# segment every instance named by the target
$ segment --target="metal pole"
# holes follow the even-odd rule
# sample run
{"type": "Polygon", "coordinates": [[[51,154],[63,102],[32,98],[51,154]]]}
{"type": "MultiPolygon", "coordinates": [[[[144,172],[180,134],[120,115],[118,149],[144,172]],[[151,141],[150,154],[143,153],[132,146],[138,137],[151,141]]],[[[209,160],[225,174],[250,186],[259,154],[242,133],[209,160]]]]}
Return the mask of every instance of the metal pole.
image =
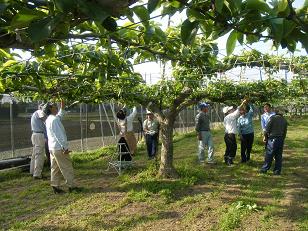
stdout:
{"type": "MultiPolygon", "coordinates": [[[[116,124],[116,120],[117,119],[113,118],[114,133],[114,137],[116,140],[116,126],[117,128],[116,124]]],[[[112,114],[115,115],[115,105],[114,102],[111,106],[112,114]]]]}
{"type": "Polygon", "coordinates": [[[103,127],[102,115],[101,108],[101,104],[99,104],[99,114],[100,120],[101,134],[101,138],[103,146],[105,146],[104,138],[103,127]]]}
{"type": "Polygon", "coordinates": [[[15,150],[14,135],[14,126],[13,121],[14,123],[13,118],[13,101],[11,98],[10,107],[10,122],[11,138],[11,144],[12,158],[15,157],[15,150]]]}
{"type": "Polygon", "coordinates": [[[104,111],[107,119],[107,121],[109,125],[112,135],[113,136],[115,136],[113,130],[110,120],[108,115],[104,104],[102,104],[103,108],[104,111]]]}
{"type": "Polygon", "coordinates": [[[80,105],[80,130],[81,134],[80,132],[81,138],[81,151],[84,152],[84,148],[83,135],[83,130],[82,115],[82,102],[80,105]]]}
{"type": "Polygon", "coordinates": [[[85,129],[86,143],[86,151],[88,151],[88,104],[85,104],[85,114],[86,118],[85,123],[85,129]]]}

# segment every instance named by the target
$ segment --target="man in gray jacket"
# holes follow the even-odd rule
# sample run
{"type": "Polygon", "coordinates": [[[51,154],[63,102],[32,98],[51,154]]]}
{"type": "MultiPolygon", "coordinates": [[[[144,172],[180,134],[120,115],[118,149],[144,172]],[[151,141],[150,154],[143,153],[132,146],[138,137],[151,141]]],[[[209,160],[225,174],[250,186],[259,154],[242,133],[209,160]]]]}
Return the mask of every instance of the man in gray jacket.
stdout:
{"type": "Polygon", "coordinates": [[[199,144],[198,158],[200,163],[204,163],[205,155],[205,146],[209,147],[208,148],[208,156],[207,163],[211,164],[215,163],[214,158],[214,147],[212,137],[210,130],[210,119],[208,113],[209,105],[205,103],[201,103],[199,106],[200,112],[196,115],[195,120],[196,124],[195,129],[197,133],[199,144]]]}
{"type": "Polygon", "coordinates": [[[287,122],[285,118],[283,117],[281,109],[276,109],[275,111],[276,115],[271,116],[265,130],[265,137],[267,142],[265,158],[264,164],[261,169],[260,172],[262,173],[266,173],[271,167],[271,163],[272,165],[273,158],[275,158],[274,175],[279,175],[281,174],[282,162],[282,157],[284,141],[287,133],[287,122]]]}

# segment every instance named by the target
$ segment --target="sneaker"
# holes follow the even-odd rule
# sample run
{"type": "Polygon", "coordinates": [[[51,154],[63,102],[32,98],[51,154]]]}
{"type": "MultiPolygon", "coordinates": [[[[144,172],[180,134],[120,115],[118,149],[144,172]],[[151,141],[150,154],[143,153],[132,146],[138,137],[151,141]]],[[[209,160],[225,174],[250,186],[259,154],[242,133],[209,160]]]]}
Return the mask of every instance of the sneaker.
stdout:
{"type": "Polygon", "coordinates": [[[69,190],[70,193],[74,193],[72,192],[78,193],[83,191],[83,188],[79,187],[70,187],[69,190]]]}
{"type": "Polygon", "coordinates": [[[199,160],[200,165],[201,164],[204,164],[206,162],[203,160],[199,160]]]}
{"type": "Polygon", "coordinates": [[[44,180],[48,178],[44,176],[43,176],[33,176],[33,179],[36,180],[44,180]]]}
{"type": "Polygon", "coordinates": [[[281,172],[277,170],[276,170],[272,173],[275,175],[281,175],[281,172]]]}
{"type": "Polygon", "coordinates": [[[52,186],[53,190],[55,194],[64,194],[65,192],[65,191],[58,187],[52,186]]]}
{"type": "Polygon", "coordinates": [[[267,170],[261,169],[260,168],[259,173],[264,174],[268,173],[267,172],[267,170]]]}
{"type": "Polygon", "coordinates": [[[216,164],[216,161],[214,160],[209,160],[208,159],[207,164],[216,164]]]}

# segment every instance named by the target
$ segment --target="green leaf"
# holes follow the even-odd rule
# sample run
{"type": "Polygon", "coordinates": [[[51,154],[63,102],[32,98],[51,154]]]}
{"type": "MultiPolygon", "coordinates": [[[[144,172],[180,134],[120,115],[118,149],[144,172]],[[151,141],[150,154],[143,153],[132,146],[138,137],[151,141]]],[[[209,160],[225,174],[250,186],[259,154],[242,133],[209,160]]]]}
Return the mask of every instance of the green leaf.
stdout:
{"type": "Polygon", "coordinates": [[[167,37],[164,31],[160,30],[162,29],[158,27],[155,27],[155,33],[158,38],[163,42],[165,42],[167,38],[167,37]]]}
{"type": "Polygon", "coordinates": [[[11,54],[10,54],[3,49],[0,48],[0,57],[4,57],[9,59],[10,58],[12,57],[11,54]]]}
{"type": "Polygon", "coordinates": [[[288,6],[288,1],[286,0],[280,0],[278,3],[278,4],[277,8],[278,12],[283,12],[288,6]]]}
{"type": "Polygon", "coordinates": [[[191,22],[187,19],[183,22],[183,23],[181,27],[181,38],[184,45],[188,45],[189,44],[193,41],[196,35],[198,28],[199,23],[197,21],[191,22]]]}
{"type": "Polygon", "coordinates": [[[53,0],[56,8],[60,11],[62,12],[66,12],[73,11],[76,6],[76,2],[73,0],[53,0]]]}
{"type": "Polygon", "coordinates": [[[19,10],[18,14],[15,15],[12,20],[10,25],[11,29],[14,29],[28,26],[33,20],[46,17],[47,16],[44,12],[36,10],[26,9],[28,8],[23,8],[19,10]]]}
{"type": "Polygon", "coordinates": [[[215,0],[215,8],[217,12],[221,13],[222,11],[222,9],[224,5],[224,0],[215,0]]]}
{"type": "Polygon", "coordinates": [[[188,8],[186,12],[186,14],[190,21],[202,20],[206,20],[207,18],[200,12],[191,8],[188,8]]]}
{"type": "Polygon", "coordinates": [[[230,34],[227,40],[226,47],[227,54],[228,56],[233,53],[234,50],[236,45],[237,37],[237,33],[234,29],[230,34]]]}
{"type": "Polygon", "coordinates": [[[95,3],[96,2],[82,1],[80,0],[79,2],[80,6],[79,9],[84,13],[94,20],[95,21],[97,21],[101,23],[109,16],[111,15],[103,9],[100,5],[95,3]]]}
{"type": "Polygon", "coordinates": [[[46,18],[35,22],[33,22],[31,23],[27,31],[30,38],[34,43],[41,41],[49,37],[53,29],[53,19],[49,17],[46,18]]]}
{"type": "Polygon", "coordinates": [[[2,63],[2,68],[4,68],[8,67],[17,63],[17,61],[15,60],[10,60],[6,61],[3,65],[2,63]]]}
{"type": "Polygon", "coordinates": [[[156,9],[158,5],[160,0],[149,0],[148,3],[147,8],[150,15],[155,9],[156,9]]]}
{"type": "Polygon", "coordinates": [[[150,18],[150,16],[148,10],[143,6],[137,6],[133,8],[133,10],[134,12],[141,21],[144,22],[148,23],[148,21],[150,18]]]}
{"type": "Polygon", "coordinates": [[[257,10],[261,12],[263,12],[272,13],[272,12],[271,8],[267,5],[267,3],[262,0],[247,0],[246,3],[246,8],[248,9],[257,10]]]}
{"type": "Polygon", "coordinates": [[[110,17],[107,17],[103,22],[103,24],[102,22],[103,27],[109,31],[113,31],[113,32],[117,30],[117,23],[114,18],[110,17]]]}
{"type": "Polygon", "coordinates": [[[180,1],[174,0],[168,3],[170,4],[170,5],[175,8],[180,8],[181,4],[180,1]]]}
{"type": "Polygon", "coordinates": [[[239,32],[237,34],[237,40],[242,46],[243,44],[244,34],[239,32]]]}
{"type": "Polygon", "coordinates": [[[284,19],[282,18],[273,18],[275,19],[270,19],[271,26],[273,35],[276,41],[279,42],[280,42],[283,36],[283,31],[284,19]]]}
{"type": "Polygon", "coordinates": [[[296,26],[296,23],[293,21],[288,20],[284,20],[283,25],[283,37],[287,37],[292,32],[296,26]]]}

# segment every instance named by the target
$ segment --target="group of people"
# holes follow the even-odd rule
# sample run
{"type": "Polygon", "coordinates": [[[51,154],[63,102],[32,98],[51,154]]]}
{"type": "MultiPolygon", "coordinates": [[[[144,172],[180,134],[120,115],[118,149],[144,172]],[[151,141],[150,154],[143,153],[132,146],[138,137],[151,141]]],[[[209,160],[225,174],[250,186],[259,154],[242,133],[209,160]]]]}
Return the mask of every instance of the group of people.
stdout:
{"type": "MultiPolygon", "coordinates": [[[[254,131],[253,122],[254,108],[246,98],[238,107],[230,106],[223,107],[224,119],[223,125],[224,123],[225,132],[224,139],[226,147],[224,157],[224,161],[227,166],[232,166],[236,155],[237,147],[237,135],[239,136],[241,144],[241,164],[250,161],[250,156],[254,140],[254,131]]],[[[260,171],[262,173],[266,173],[271,167],[273,159],[275,159],[274,174],[279,175],[281,172],[283,146],[287,131],[287,121],[283,116],[283,112],[278,108],[273,112],[269,103],[264,104],[264,113],[261,117],[261,125],[263,133],[263,139],[265,146],[265,159],[260,171]]],[[[209,105],[205,103],[201,103],[199,106],[200,111],[195,118],[196,124],[195,130],[196,130],[199,142],[198,159],[200,163],[205,163],[205,147],[208,147],[208,154],[207,163],[211,164],[215,163],[214,156],[214,148],[212,135],[210,131],[210,117],[208,113],[209,109],[209,105]]]]}
{"type": "MultiPolygon", "coordinates": [[[[51,185],[54,193],[58,194],[66,192],[61,187],[61,179],[64,178],[69,189],[69,192],[77,192],[83,190],[75,185],[73,165],[69,153],[67,136],[61,120],[65,113],[63,100],[61,101],[59,111],[56,103],[48,103],[40,106],[31,116],[31,127],[32,133],[31,140],[33,145],[33,149],[30,166],[30,173],[33,177],[33,179],[42,179],[44,175],[42,175],[45,159],[45,152],[48,153],[47,157],[50,157],[51,185]]],[[[119,144],[125,144],[126,151],[130,155],[124,156],[124,160],[131,160],[131,155],[135,154],[137,147],[137,142],[133,127],[133,122],[137,114],[137,108],[134,106],[132,113],[127,116],[125,109],[119,110],[114,116],[117,122],[120,133],[119,144]]],[[[152,112],[147,111],[147,117],[143,124],[143,126],[149,159],[154,159],[157,153],[158,143],[159,124],[152,112]]]]}
{"type": "MultiPolygon", "coordinates": [[[[131,155],[135,154],[137,146],[137,142],[133,128],[133,121],[137,114],[137,109],[138,108],[134,107],[132,113],[127,116],[125,109],[120,109],[114,116],[117,121],[118,126],[120,131],[120,138],[117,144],[123,144],[127,145],[127,150],[131,155]]],[[[147,111],[146,116],[147,117],[143,122],[143,131],[145,135],[145,140],[147,148],[148,158],[150,159],[154,159],[157,153],[158,146],[159,132],[159,123],[151,111],[147,111]]],[[[124,158],[126,160],[130,160],[125,158],[124,158]]]]}
{"type": "Polygon", "coordinates": [[[59,111],[57,104],[51,103],[45,104],[32,114],[31,121],[31,126],[32,134],[31,138],[33,146],[33,152],[31,157],[30,172],[34,179],[42,179],[43,177],[42,173],[45,159],[45,143],[48,142],[48,149],[50,156],[51,183],[54,193],[58,194],[66,192],[61,187],[61,180],[63,175],[70,192],[77,192],[81,190],[79,187],[76,187],[74,179],[74,173],[72,161],[69,155],[68,143],[65,130],[61,120],[65,113],[64,108],[64,102],[61,100],[60,109],[59,111]]]}
{"type": "MultiPolygon", "coordinates": [[[[75,186],[73,165],[69,153],[67,137],[64,127],[61,120],[65,113],[63,100],[61,101],[59,111],[56,103],[49,103],[42,105],[38,110],[34,112],[31,118],[31,122],[33,151],[31,159],[30,172],[34,179],[43,179],[42,173],[45,159],[45,151],[47,145],[47,150],[50,155],[51,183],[54,193],[62,193],[66,192],[61,188],[61,179],[64,178],[69,189],[69,192],[80,191],[81,189],[75,186]]],[[[237,149],[237,134],[239,135],[241,143],[241,162],[244,163],[250,160],[250,156],[254,140],[253,116],[254,112],[253,105],[245,99],[238,107],[230,106],[223,107],[225,132],[224,139],[226,146],[224,157],[225,164],[229,166],[233,165],[237,149]]],[[[264,135],[264,140],[266,150],[264,164],[259,172],[266,173],[271,167],[273,158],[275,158],[274,174],[280,174],[281,172],[283,146],[287,131],[287,122],[283,116],[282,111],[277,109],[272,113],[270,104],[264,104],[264,113],[261,117],[261,124],[264,135]]],[[[198,158],[200,163],[205,163],[205,148],[208,147],[208,152],[207,163],[212,164],[216,163],[214,159],[214,145],[210,127],[209,104],[201,103],[199,106],[200,111],[195,118],[199,144],[198,158]]],[[[128,117],[125,109],[119,110],[114,116],[117,122],[119,128],[120,134],[119,144],[125,144],[128,153],[130,157],[136,153],[137,143],[133,127],[133,121],[137,114],[137,108],[134,107],[132,113],[128,117]]],[[[147,111],[147,117],[143,123],[143,128],[147,148],[148,158],[153,159],[157,154],[159,134],[159,123],[152,112],[147,111]]]]}

